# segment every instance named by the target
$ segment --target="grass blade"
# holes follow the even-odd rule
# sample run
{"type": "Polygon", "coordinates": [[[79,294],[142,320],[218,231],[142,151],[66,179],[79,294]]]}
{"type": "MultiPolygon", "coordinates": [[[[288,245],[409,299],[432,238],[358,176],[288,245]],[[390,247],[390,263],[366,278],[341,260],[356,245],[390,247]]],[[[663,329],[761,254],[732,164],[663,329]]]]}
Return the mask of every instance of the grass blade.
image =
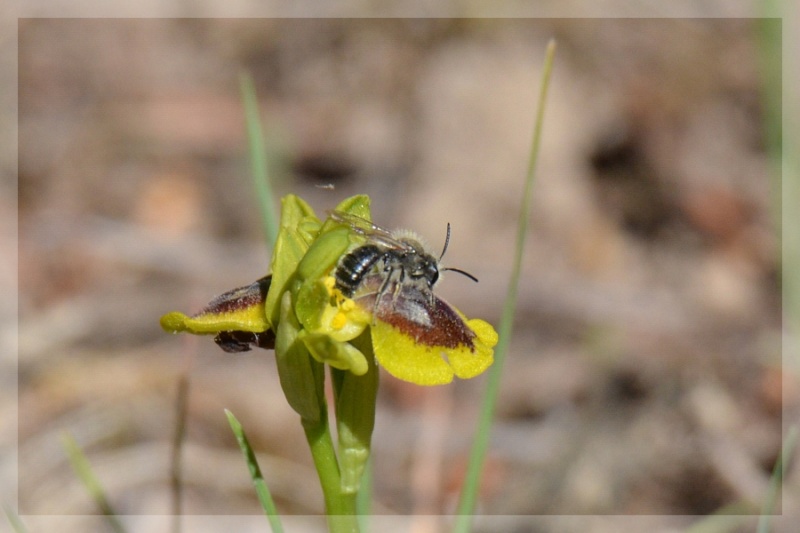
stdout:
{"type": "Polygon", "coordinates": [[[183,513],[182,505],[183,499],[183,484],[182,457],[186,431],[188,404],[189,382],[188,372],[184,372],[180,376],[176,398],[176,419],[171,448],[170,470],[171,504],[171,513],[173,518],[172,533],[181,533],[181,517],[183,513]]]}
{"type": "Polygon", "coordinates": [[[125,529],[119,520],[98,480],[92,471],[90,463],[72,436],[66,433],[62,438],[62,443],[71,464],[73,468],[111,527],[115,533],[125,533],[125,529]]]}
{"type": "Polygon", "coordinates": [[[27,529],[24,524],[14,510],[4,504],[3,509],[8,521],[15,533],[27,533],[27,529]]]}
{"type": "Polygon", "coordinates": [[[257,97],[252,77],[243,72],[240,77],[240,86],[244,107],[250,158],[254,183],[261,209],[265,235],[270,246],[274,245],[278,231],[278,225],[272,188],[264,133],[261,122],[257,97]]]}
{"type": "MultiPolygon", "coordinates": [[[[787,72],[784,66],[784,49],[793,49],[792,44],[796,42],[796,37],[785,32],[785,20],[780,18],[785,2],[770,0],[763,3],[759,23],[760,65],[761,69],[766,145],[770,156],[773,197],[772,210],[779,245],[782,290],[783,300],[784,331],[790,341],[784,342],[784,372],[790,372],[795,369],[787,369],[786,364],[795,359],[797,336],[800,331],[800,278],[795,274],[800,263],[800,234],[798,230],[798,219],[795,207],[796,199],[800,193],[799,165],[796,150],[783,150],[783,146],[796,146],[800,133],[800,124],[797,120],[797,99],[784,94],[787,72]],[[784,133],[790,142],[783,143],[784,133]]],[[[770,530],[772,518],[779,500],[785,467],[797,445],[798,429],[796,425],[789,428],[781,453],[775,465],[756,529],[757,533],[766,533],[770,530]]]]}
{"type": "Polygon", "coordinates": [[[546,52],[530,158],[518,222],[513,268],[499,329],[499,341],[495,351],[495,361],[490,370],[477,429],[463,488],[460,497],[454,531],[458,533],[465,533],[470,530],[471,516],[476,504],[481,472],[488,447],[491,426],[503,368],[510,340],[516,305],[522,258],[527,229],[536,165],[539,150],[544,111],[556,46],[552,39],[548,45],[546,52]]]}
{"type": "Polygon", "coordinates": [[[784,474],[785,465],[789,463],[792,453],[797,445],[798,433],[798,426],[792,426],[789,430],[782,449],[781,454],[776,463],[770,481],[769,488],[757,526],[757,533],[768,533],[770,530],[771,519],[776,507],[781,490],[784,474]]]}
{"type": "Polygon", "coordinates": [[[283,533],[282,525],[273,500],[259,467],[256,457],[248,441],[241,425],[234,415],[226,409],[225,413],[247,463],[253,483],[257,493],[259,501],[270,523],[273,533],[283,533]]]}
{"type": "Polygon", "coordinates": [[[734,503],[717,510],[713,513],[700,519],[684,530],[684,533],[729,533],[743,530],[752,519],[754,512],[753,506],[748,503],[734,503]]]}

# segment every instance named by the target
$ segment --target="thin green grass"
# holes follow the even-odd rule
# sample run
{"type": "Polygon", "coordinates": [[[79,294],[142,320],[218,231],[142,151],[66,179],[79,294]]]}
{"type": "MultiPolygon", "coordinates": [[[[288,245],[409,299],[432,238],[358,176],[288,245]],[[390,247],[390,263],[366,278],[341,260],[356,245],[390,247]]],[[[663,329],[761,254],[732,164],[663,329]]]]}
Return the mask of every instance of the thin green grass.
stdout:
{"type": "Polygon", "coordinates": [[[798,430],[797,426],[792,426],[789,430],[783,446],[781,454],[776,463],[771,477],[768,491],[761,514],[759,518],[757,529],[757,533],[769,533],[771,521],[779,500],[784,475],[785,467],[789,462],[792,454],[796,448],[798,436],[798,430]]]}
{"type": "Polygon", "coordinates": [[[183,500],[183,483],[182,458],[185,439],[187,419],[189,386],[189,377],[187,371],[180,376],[176,398],[176,419],[171,449],[171,470],[170,474],[172,527],[172,533],[178,533],[182,530],[181,519],[183,512],[182,504],[183,500]]]}
{"type": "Polygon", "coordinates": [[[752,521],[755,508],[750,504],[736,503],[727,505],[711,514],[700,519],[695,522],[684,531],[684,533],[730,533],[736,531],[740,531],[748,521],[752,521]]]}
{"type": "Polygon", "coordinates": [[[265,138],[260,118],[257,96],[252,78],[249,74],[243,72],[240,76],[240,85],[244,107],[250,158],[254,183],[261,210],[265,236],[270,247],[274,244],[278,233],[278,218],[275,212],[275,205],[271,182],[269,159],[267,153],[265,138]]]}
{"type": "MultiPolygon", "coordinates": [[[[769,533],[773,516],[776,512],[777,505],[780,497],[785,468],[797,446],[798,430],[797,426],[791,426],[783,445],[781,454],[777,460],[770,479],[769,487],[759,514],[755,533],[769,533]]],[[[729,504],[714,513],[699,520],[686,529],[684,533],[727,533],[740,530],[749,521],[753,519],[758,509],[753,503],[740,503],[729,504]]]]}
{"type": "MultiPolygon", "coordinates": [[[[782,165],[787,165],[790,170],[796,168],[796,164],[786,164],[792,162],[782,150],[783,123],[782,102],[782,28],[780,19],[769,17],[780,11],[780,1],[768,0],[762,6],[765,17],[758,21],[762,86],[765,119],[764,126],[767,148],[771,162],[773,223],[778,241],[783,242],[782,270],[783,274],[796,271],[789,266],[800,264],[796,235],[795,224],[786,224],[781,217],[789,212],[783,210],[782,202],[784,197],[794,198],[798,189],[796,173],[791,173],[782,180],[782,165]]],[[[780,455],[773,470],[768,489],[758,517],[756,533],[768,533],[780,498],[784,469],[797,444],[798,430],[795,425],[789,429],[780,455]]],[[[752,519],[753,506],[739,503],[728,506],[700,520],[687,529],[687,533],[725,533],[739,530],[746,520],[752,519]]],[[[787,304],[785,311],[790,328],[797,323],[800,288],[795,277],[782,276],[784,298],[787,304]]]]}
{"type": "Polygon", "coordinates": [[[101,513],[105,516],[106,520],[111,528],[116,533],[125,533],[126,531],[122,524],[119,520],[106,495],[106,493],[99,481],[92,471],[90,463],[72,436],[66,433],[62,438],[62,443],[72,467],[97,505],[101,513]]]}
{"type": "MultiPolygon", "coordinates": [[[[772,213],[778,239],[782,236],[782,197],[781,192],[783,183],[781,164],[784,157],[788,159],[795,157],[792,151],[784,154],[782,148],[783,127],[782,90],[782,20],[774,18],[763,18],[758,21],[759,39],[759,60],[764,120],[763,125],[767,151],[771,165],[772,197],[772,213]]],[[[780,11],[779,2],[774,0],[767,0],[762,7],[765,17],[780,11]]]]}
{"type": "Polygon", "coordinates": [[[513,267],[499,329],[499,341],[495,350],[495,360],[489,372],[487,387],[483,400],[478,426],[471,453],[464,486],[461,493],[454,530],[458,533],[466,533],[470,528],[472,515],[476,505],[481,473],[487,451],[496,402],[499,392],[501,376],[511,336],[516,306],[522,259],[527,231],[536,164],[538,158],[547,92],[549,85],[556,47],[555,41],[551,40],[547,47],[542,77],[530,158],[518,221],[513,267]]]}
{"type": "MultiPolygon", "coordinates": [[[[786,145],[796,147],[800,132],[796,118],[797,102],[795,95],[783,95],[783,76],[792,76],[783,70],[783,46],[784,38],[789,40],[788,49],[796,38],[783,32],[783,20],[778,18],[783,11],[782,6],[786,3],[779,0],[769,0],[761,6],[764,17],[758,22],[760,51],[760,60],[765,121],[764,125],[767,149],[771,162],[773,220],[777,238],[781,245],[778,249],[782,256],[778,258],[785,317],[784,326],[789,331],[788,342],[784,344],[784,366],[788,362],[796,362],[797,337],[800,332],[800,277],[796,273],[800,264],[800,233],[795,202],[800,193],[800,166],[795,150],[783,150],[783,137],[785,133],[789,141],[786,145]]],[[[798,426],[791,426],[787,433],[780,456],[776,462],[756,529],[757,533],[767,533],[771,529],[772,516],[779,502],[785,467],[797,446],[798,426]]],[[[797,365],[788,368],[784,367],[784,372],[796,372],[797,365]]]]}
{"type": "Polygon", "coordinates": [[[270,523],[273,533],[283,533],[283,528],[279,516],[270,492],[263,477],[254,452],[252,449],[241,425],[234,415],[226,409],[225,413],[242,452],[245,458],[261,506],[270,523]]]}
{"type": "Polygon", "coordinates": [[[8,521],[15,533],[27,533],[27,529],[24,524],[14,510],[4,504],[3,509],[8,521]]]}

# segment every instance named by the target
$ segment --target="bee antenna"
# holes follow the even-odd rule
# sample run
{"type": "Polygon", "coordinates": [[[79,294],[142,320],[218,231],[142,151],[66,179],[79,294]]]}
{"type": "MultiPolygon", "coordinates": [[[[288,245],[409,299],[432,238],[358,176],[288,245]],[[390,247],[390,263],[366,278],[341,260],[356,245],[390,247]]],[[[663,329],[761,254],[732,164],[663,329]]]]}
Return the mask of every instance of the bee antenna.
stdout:
{"type": "Polygon", "coordinates": [[[461,274],[469,278],[475,282],[479,281],[476,277],[469,273],[463,270],[455,268],[443,268],[439,270],[442,271],[453,271],[461,274]]]}
{"type": "MultiPolygon", "coordinates": [[[[476,277],[469,273],[460,269],[454,268],[441,268],[440,271],[453,271],[461,274],[467,277],[475,282],[479,282],[476,277]]],[[[439,258],[439,262],[442,259],[448,247],[450,238],[450,224],[448,221],[447,226],[447,230],[445,242],[442,252],[439,258]]]]}
{"type": "Polygon", "coordinates": [[[450,238],[450,224],[448,221],[447,225],[446,238],[442,252],[440,255],[439,260],[440,262],[443,257],[448,247],[450,238]]]}

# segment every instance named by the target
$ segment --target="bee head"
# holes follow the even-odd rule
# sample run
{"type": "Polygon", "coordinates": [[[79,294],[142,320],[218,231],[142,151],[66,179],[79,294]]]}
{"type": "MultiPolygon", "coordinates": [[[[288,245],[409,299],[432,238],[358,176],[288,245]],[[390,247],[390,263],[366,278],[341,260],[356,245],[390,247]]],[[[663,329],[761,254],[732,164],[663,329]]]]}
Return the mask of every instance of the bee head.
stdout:
{"type": "Polygon", "coordinates": [[[409,276],[413,279],[426,279],[428,286],[432,288],[438,280],[439,274],[438,262],[432,255],[425,253],[414,254],[413,266],[409,270],[409,276]]]}

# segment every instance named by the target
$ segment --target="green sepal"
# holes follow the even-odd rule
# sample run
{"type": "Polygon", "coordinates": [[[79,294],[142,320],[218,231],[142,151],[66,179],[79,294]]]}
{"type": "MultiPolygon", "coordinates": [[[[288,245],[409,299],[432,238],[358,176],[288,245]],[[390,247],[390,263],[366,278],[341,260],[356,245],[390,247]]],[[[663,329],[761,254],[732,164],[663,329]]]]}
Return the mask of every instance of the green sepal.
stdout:
{"type": "Polygon", "coordinates": [[[272,276],[272,284],[267,295],[265,306],[267,321],[274,326],[279,320],[281,311],[280,306],[282,296],[289,287],[298,265],[316,236],[321,224],[315,215],[313,210],[305,201],[294,195],[287,195],[282,200],[280,228],[273,252],[271,264],[272,276]]]}
{"type": "Polygon", "coordinates": [[[291,291],[285,291],[281,300],[281,313],[276,335],[275,352],[280,383],[289,404],[306,422],[318,423],[326,413],[324,390],[324,366],[312,357],[305,345],[298,337],[302,329],[293,312],[291,291]]]}
{"type": "MultiPolygon", "coordinates": [[[[320,278],[328,272],[348,250],[353,244],[353,233],[352,229],[328,218],[321,227],[316,240],[308,250],[297,268],[298,277],[302,280],[312,280],[320,278]]],[[[365,195],[355,195],[344,200],[337,205],[334,211],[355,215],[368,221],[370,220],[370,198],[365,195]]]]}
{"type": "Polygon", "coordinates": [[[345,253],[352,244],[350,237],[353,232],[348,228],[340,226],[327,231],[324,227],[317,238],[307,251],[297,267],[298,278],[303,281],[308,280],[315,281],[325,276],[345,253]]]}
{"type": "Polygon", "coordinates": [[[331,373],[335,399],[341,484],[342,493],[357,494],[369,458],[371,438],[374,426],[379,374],[371,348],[370,332],[366,331],[352,342],[365,356],[369,366],[367,371],[362,375],[356,375],[352,372],[343,371],[332,369],[331,373]]]}
{"type": "Polygon", "coordinates": [[[321,279],[307,281],[300,286],[296,299],[295,310],[296,315],[304,329],[314,332],[320,332],[323,326],[322,319],[324,312],[328,306],[331,299],[329,291],[321,279]]]}
{"type": "Polygon", "coordinates": [[[357,216],[368,221],[371,221],[370,197],[366,195],[355,195],[340,202],[335,209],[335,211],[342,212],[357,216]]]}

